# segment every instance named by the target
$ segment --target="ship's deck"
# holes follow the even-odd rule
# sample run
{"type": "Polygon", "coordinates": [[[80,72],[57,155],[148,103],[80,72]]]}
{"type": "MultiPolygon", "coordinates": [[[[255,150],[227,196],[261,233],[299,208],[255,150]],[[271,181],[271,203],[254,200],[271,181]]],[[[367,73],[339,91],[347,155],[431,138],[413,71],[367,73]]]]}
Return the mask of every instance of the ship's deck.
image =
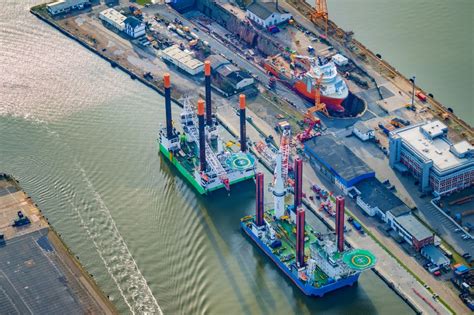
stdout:
{"type": "Polygon", "coordinates": [[[283,75],[290,79],[294,75],[298,76],[299,75],[304,73],[305,71],[302,67],[307,67],[303,65],[305,61],[295,60],[295,64],[300,65],[293,68],[290,66],[290,62],[281,56],[274,56],[267,59],[267,63],[271,65],[278,71],[280,75],[283,75]]]}
{"type": "MultiPolygon", "coordinates": [[[[276,257],[282,262],[289,266],[296,262],[296,225],[285,219],[279,220],[274,220],[273,217],[274,210],[269,210],[265,212],[265,221],[272,226],[275,231],[277,238],[281,241],[282,245],[276,249],[272,250],[276,257]]],[[[305,256],[309,258],[310,250],[310,245],[318,242],[317,231],[313,230],[307,223],[305,226],[305,234],[306,238],[305,245],[305,256]]],[[[319,287],[328,283],[328,277],[322,270],[317,267],[314,276],[314,286],[319,287]]],[[[255,217],[248,217],[248,222],[254,222],[255,217]]]]}
{"type": "MultiPolygon", "coordinates": [[[[181,141],[181,150],[174,156],[189,173],[193,174],[196,167],[199,167],[200,162],[199,157],[199,152],[197,144],[194,142],[181,141]]],[[[226,145],[225,150],[230,153],[229,157],[226,160],[224,167],[226,167],[230,170],[242,170],[247,168],[250,166],[255,164],[255,158],[247,153],[243,153],[239,151],[232,150],[232,147],[227,147],[226,145]]],[[[212,150],[216,151],[217,144],[212,146],[212,150]]]]}

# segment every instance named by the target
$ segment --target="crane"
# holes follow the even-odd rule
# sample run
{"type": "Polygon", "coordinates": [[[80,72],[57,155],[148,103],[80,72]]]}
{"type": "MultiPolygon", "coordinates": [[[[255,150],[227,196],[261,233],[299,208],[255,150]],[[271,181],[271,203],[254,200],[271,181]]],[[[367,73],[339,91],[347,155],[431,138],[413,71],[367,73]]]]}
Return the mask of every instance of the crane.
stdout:
{"type": "Polygon", "coordinates": [[[326,38],[327,40],[328,26],[328,10],[326,0],[316,0],[316,8],[314,11],[310,12],[310,20],[315,23],[320,19],[322,19],[326,38]]]}
{"type": "Polygon", "coordinates": [[[316,82],[315,87],[315,105],[309,108],[306,112],[304,116],[304,122],[309,125],[303,132],[297,135],[297,139],[301,142],[305,142],[315,136],[312,133],[313,129],[316,124],[320,124],[320,119],[316,118],[314,115],[315,112],[321,112],[327,116],[329,116],[325,103],[321,103],[320,96],[320,85],[324,74],[322,73],[316,82]]]}
{"type": "Polygon", "coordinates": [[[312,108],[308,109],[307,114],[306,112],[305,118],[309,113],[311,117],[310,119],[314,119],[314,115],[311,113],[316,112],[321,112],[327,116],[329,118],[329,114],[327,109],[326,104],[322,103],[320,99],[320,87],[322,79],[323,79],[324,73],[321,73],[320,77],[316,80],[315,87],[315,104],[312,108]],[[309,111],[311,110],[312,112],[309,111]]]}
{"type": "Polygon", "coordinates": [[[282,134],[280,142],[280,150],[282,161],[282,174],[283,182],[286,183],[288,178],[289,156],[290,151],[291,131],[290,129],[285,129],[282,134]]]}
{"type": "MultiPolygon", "coordinates": [[[[329,114],[325,104],[321,102],[320,97],[321,97],[320,88],[321,82],[325,73],[323,72],[316,81],[314,86],[315,88],[315,105],[309,109],[305,116],[305,121],[315,119],[313,113],[316,112],[321,112],[329,118],[329,114]]],[[[321,57],[314,57],[299,55],[292,54],[290,57],[293,63],[295,59],[309,60],[307,61],[314,67],[317,62],[321,62],[321,57]]]]}
{"type": "MultiPolygon", "coordinates": [[[[206,161],[211,168],[213,172],[217,175],[222,183],[225,187],[228,192],[230,189],[230,182],[225,169],[222,165],[221,162],[212,149],[207,140],[205,142],[206,161]]],[[[190,136],[199,148],[199,132],[197,128],[198,124],[197,117],[191,105],[190,101],[187,96],[184,100],[184,108],[182,114],[182,119],[187,119],[186,127],[190,136]]]]}

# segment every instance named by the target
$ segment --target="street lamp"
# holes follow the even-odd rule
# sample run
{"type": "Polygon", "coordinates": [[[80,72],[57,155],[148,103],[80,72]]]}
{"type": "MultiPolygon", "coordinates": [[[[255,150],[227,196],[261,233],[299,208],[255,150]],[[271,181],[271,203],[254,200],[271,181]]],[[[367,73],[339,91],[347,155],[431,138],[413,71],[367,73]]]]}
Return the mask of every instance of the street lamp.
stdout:
{"type": "Polygon", "coordinates": [[[411,104],[412,108],[414,108],[414,104],[415,88],[415,81],[416,77],[414,76],[413,75],[411,79],[410,77],[410,81],[412,82],[412,99],[411,104]]]}

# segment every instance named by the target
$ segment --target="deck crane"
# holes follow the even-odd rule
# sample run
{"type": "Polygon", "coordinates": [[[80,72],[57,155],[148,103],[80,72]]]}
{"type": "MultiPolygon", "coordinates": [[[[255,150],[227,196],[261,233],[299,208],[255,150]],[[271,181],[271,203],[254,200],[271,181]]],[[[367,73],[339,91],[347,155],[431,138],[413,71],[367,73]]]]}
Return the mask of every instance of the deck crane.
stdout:
{"type": "Polygon", "coordinates": [[[276,152],[269,148],[264,142],[260,142],[256,144],[255,149],[267,160],[272,163],[272,166],[275,166],[277,162],[277,158],[280,157],[281,159],[281,174],[283,182],[286,185],[288,179],[289,163],[290,148],[291,140],[291,129],[284,129],[280,141],[280,146],[278,151],[276,152]]]}
{"type": "MultiPolygon", "coordinates": [[[[219,178],[225,187],[228,192],[230,189],[230,182],[227,175],[227,172],[222,165],[219,159],[206,140],[205,145],[206,157],[206,161],[212,170],[219,178]]],[[[184,100],[184,108],[183,112],[182,117],[185,117],[188,121],[185,128],[189,129],[188,130],[188,134],[194,139],[192,139],[199,147],[199,132],[197,128],[198,124],[197,117],[187,96],[184,100]]],[[[201,174],[202,176],[206,174],[201,174]]]]}
{"type": "Polygon", "coordinates": [[[280,144],[280,152],[282,156],[282,176],[284,183],[286,183],[288,178],[289,158],[290,148],[291,134],[291,130],[289,129],[284,129],[281,137],[280,144]]]}
{"type": "Polygon", "coordinates": [[[327,4],[326,0],[316,0],[316,7],[314,11],[310,12],[309,16],[311,21],[315,23],[317,23],[321,18],[322,20],[326,38],[327,40],[328,28],[328,11],[327,4]]]}

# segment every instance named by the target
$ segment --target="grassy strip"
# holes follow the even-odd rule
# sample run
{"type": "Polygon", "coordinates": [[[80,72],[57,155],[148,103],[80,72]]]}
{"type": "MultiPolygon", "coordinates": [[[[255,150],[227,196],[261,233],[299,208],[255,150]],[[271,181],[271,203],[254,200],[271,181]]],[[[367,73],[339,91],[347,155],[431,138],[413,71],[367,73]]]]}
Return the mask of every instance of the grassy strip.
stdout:
{"type": "MultiPolygon", "coordinates": [[[[450,245],[445,241],[438,235],[438,236],[441,240],[442,245],[450,251],[453,255],[454,264],[455,263],[459,263],[463,264],[467,266],[470,266],[470,264],[450,245]]],[[[434,234],[437,232],[433,230],[431,226],[430,226],[420,217],[414,212],[412,214],[428,229],[434,234]]]]}
{"type": "Polygon", "coordinates": [[[151,4],[151,0],[136,0],[136,3],[140,5],[151,4]]]}
{"type": "MultiPolygon", "coordinates": [[[[369,230],[362,222],[358,221],[359,222],[366,233],[368,235],[385,251],[393,258],[409,273],[421,284],[426,287],[426,283],[419,278],[414,272],[397,257],[380,241],[369,230]]],[[[437,297],[438,301],[446,307],[452,314],[456,314],[456,313],[441,297],[437,297]]],[[[346,208],[345,207],[345,212],[350,215],[354,218],[356,218],[356,217],[351,211],[346,208]]],[[[434,293],[432,289],[428,287],[428,291],[433,294],[434,293]]],[[[335,202],[335,197],[331,196],[329,198],[335,202]]]]}

